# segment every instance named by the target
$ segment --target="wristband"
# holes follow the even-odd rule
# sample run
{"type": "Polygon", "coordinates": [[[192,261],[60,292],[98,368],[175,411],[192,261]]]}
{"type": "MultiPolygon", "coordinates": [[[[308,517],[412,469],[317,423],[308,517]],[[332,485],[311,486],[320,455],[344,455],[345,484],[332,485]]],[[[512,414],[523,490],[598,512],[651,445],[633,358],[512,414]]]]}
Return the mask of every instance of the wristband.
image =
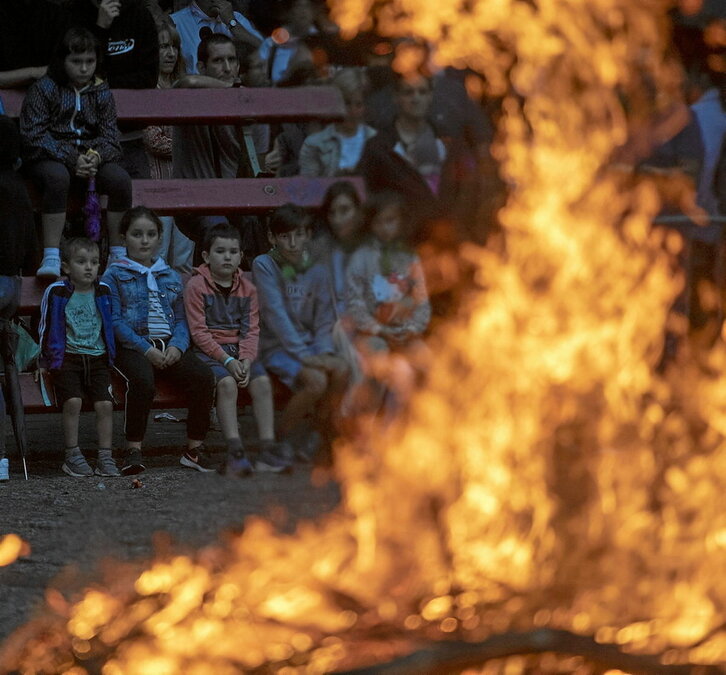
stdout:
{"type": "Polygon", "coordinates": [[[234,360],[234,357],[230,356],[228,356],[223,363],[223,364],[225,367],[229,364],[228,363],[234,360]]]}

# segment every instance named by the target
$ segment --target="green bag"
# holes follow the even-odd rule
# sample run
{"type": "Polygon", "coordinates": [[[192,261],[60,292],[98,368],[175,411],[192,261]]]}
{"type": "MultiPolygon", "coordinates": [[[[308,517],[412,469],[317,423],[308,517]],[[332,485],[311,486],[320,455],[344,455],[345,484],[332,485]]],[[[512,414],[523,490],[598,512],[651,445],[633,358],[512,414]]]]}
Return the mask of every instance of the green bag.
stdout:
{"type": "Polygon", "coordinates": [[[12,326],[18,336],[18,344],[15,353],[16,366],[19,372],[26,371],[36,360],[40,352],[40,347],[33,339],[26,329],[22,322],[13,322],[12,326]]]}

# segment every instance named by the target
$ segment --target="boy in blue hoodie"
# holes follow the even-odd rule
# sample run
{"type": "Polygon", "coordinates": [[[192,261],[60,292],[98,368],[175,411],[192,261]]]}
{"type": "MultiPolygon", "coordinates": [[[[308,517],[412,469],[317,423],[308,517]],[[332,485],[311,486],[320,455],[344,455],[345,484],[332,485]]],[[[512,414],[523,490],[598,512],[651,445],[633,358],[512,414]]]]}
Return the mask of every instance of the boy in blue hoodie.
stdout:
{"type": "Polygon", "coordinates": [[[110,377],[110,370],[115,354],[110,288],[104,283],[98,281],[99,249],[96,243],[84,237],[69,240],[61,251],[62,269],[67,278],[51,284],[45,291],[41,305],[40,339],[41,355],[36,379],[47,370],[51,372],[58,405],[62,408],[62,422],[65,445],[65,460],[62,466],[63,471],[72,477],[86,477],[94,474],[78,446],[78,434],[80,413],[84,396],[90,396],[96,413],[96,423],[99,445],[95,473],[101,476],[120,476],[111,452],[113,401],[110,377]]]}
{"type": "Polygon", "coordinates": [[[327,270],[323,265],[313,263],[307,248],[312,235],[310,215],[301,207],[288,203],[278,208],[270,218],[268,236],[272,249],[254,260],[252,270],[258,294],[260,321],[260,357],[266,369],[277,376],[293,393],[282,414],[279,427],[280,435],[292,445],[300,459],[311,461],[320,444],[320,433],[306,433],[303,419],[315,410],[317,427],[328,436],[333,413],[347,383],[348,368],[344,360],[335,353],[332,334],[335,316],[327,270]]]}

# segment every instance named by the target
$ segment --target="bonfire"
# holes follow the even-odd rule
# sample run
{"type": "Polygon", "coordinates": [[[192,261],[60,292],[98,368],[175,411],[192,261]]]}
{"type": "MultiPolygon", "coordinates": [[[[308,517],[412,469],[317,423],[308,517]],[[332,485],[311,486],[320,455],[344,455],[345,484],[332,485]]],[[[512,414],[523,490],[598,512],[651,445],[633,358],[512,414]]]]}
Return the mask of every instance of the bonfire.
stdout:
{"type": "MultiPolygon", "coordinates": [[[[726,513],[722,507],[726,468],[726,390],[721,377],[726,354],[719,346],[698,362],[685,357],[658,375],[665,328],[676,330],[668,312],[683,283],[672,262],[682,243],[677,235],[651,226],[660,204],[658,185],[632,169],[678,107],[679,70],[668,57],[668,3],[660,0],[335,0],[332,14],[347,36],[374,25],[383,36],[413,35],[435,46],[430,66],[469,66],[481,75],[469,84],[503,101],[495,151],[509,195],[498,216],[505,244],[488,248],[465,244],[458,253],[474,279],[455,316],[430,338],[433,359],[426,381],[394,424],[370,427],[335,446],[335,469],[344,494],[338,510],[286,537],[265,520],[250,520],[232,541],[188,556],[167,555],[146,564],[141,572],[118,566],[73,599],[50,593],[47,612],[17,632],[4,647],[2,665],[25,672],[125,674],[326,673],[362,668],[386,673],[384,663],[398,664],[395,672],[544,673],[620,673],[719,672],[726,659],[726,513]]],[[[400,52],[394,64],[401,70],[417,67],[420,51],[400,52]]]]}

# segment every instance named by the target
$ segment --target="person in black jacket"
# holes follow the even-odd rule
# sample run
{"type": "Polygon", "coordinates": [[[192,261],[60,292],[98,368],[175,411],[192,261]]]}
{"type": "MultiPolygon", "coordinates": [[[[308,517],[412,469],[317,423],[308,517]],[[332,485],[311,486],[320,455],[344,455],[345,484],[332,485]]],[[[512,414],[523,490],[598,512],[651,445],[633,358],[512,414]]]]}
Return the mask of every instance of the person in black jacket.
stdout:
{"type": "MultiPolygon", "coordinates": [[[[105,46],[104,73],[100,73],[112,89],[155,89],[157,84],[159,65],[158,33],[153,17],[142,0],[72,0],[69,9],[69,19],[72,24],[82,26],[93,32],[100,45],[105,46]]],[[[122,165],[132,178],[150,178],[150,170],[142,139],[143,129],[137,125],[121,124],[120,129],[122,133],[121,142],[124,159],[122,165]]]]}
{"type": "MultiPolygon", "coordinates": [[[[10,322],[17,310],[20,294],[20,273],[26,254],[32,246],[34,228],[32,207],[24,182],[15,171],[20,153],[20,137],[14,121],[5,116],[0,116],[0,359],[5,363],[5,355],[12,354],[17,343],[17,336],[10,322]]],[[[9,480],[8,461],[5,455],[5,427],[6,413],[4,396],[0,388],[0,483],[9,480]]]]}

